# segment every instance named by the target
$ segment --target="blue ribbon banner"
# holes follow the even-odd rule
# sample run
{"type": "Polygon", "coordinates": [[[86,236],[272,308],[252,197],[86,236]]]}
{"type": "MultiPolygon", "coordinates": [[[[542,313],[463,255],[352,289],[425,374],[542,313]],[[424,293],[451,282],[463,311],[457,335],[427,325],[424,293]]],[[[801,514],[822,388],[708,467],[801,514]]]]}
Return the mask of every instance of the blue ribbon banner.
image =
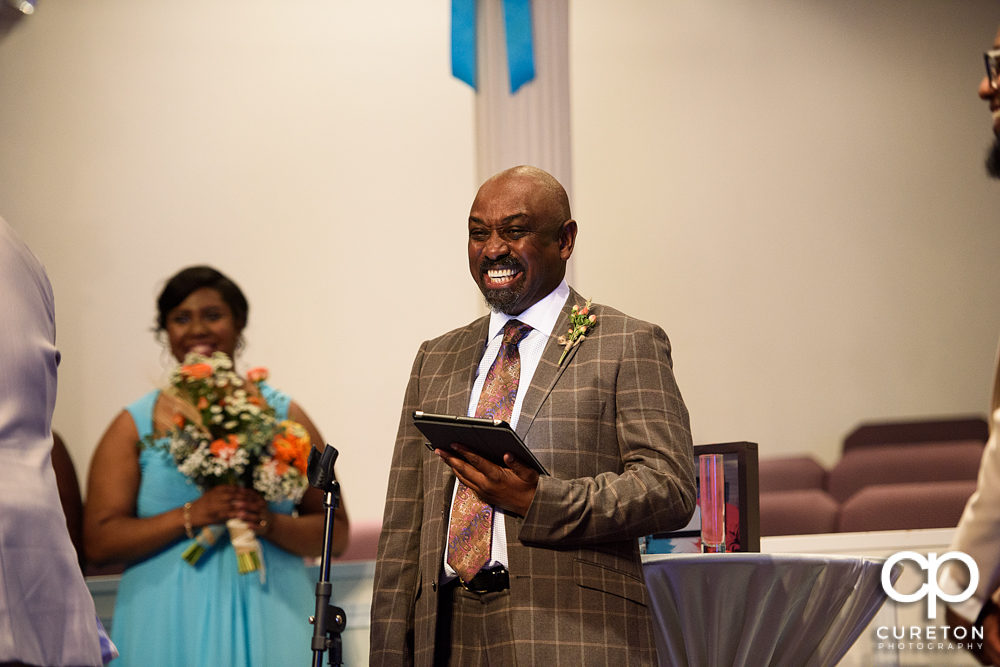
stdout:
{"type": "MultiPolygon", "coordinates": [[[[524,84],[534,79],[535,75],[533,39],[530,0],[504,0],[504,10],[506,45],[511,94],[515,93],[524,84]]],[[[452,69],[453,75],[476,89],[476,0],[452,0],[452,69]]]]}
{"type": "Polygon", "coordinates": [[[452,32],[451,41],[452,71],[454,76],[476,89],[476,0],[452,0],[452,32]]]}

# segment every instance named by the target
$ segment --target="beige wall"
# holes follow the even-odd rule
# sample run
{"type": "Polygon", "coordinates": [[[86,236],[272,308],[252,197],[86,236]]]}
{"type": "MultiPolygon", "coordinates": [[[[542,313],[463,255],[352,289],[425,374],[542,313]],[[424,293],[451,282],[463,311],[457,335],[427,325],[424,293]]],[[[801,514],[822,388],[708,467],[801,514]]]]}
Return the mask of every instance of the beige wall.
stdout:
{"type": "Polygon", "coordinates": [[[992,123],[987,107],[974,93],[985,71],[981,54],[993,41],[1000,15],[997,3],[899,0],[847,1],[726,0],[623,1],[574,0],[571,24],[575,210],[580,226],[575,280],[582,292],[663,325],[673,341],[676,373],[691,412],[695,442],[756,440],[764,457],[808,450],[829,464],[837,458],[842,437],[861,420],[986,411],[1000,320],[1000,184],[988,181],[981,166],[992,123]]]}
{"type": "MultiPolygon", "coordinates": [[[[449,76],[449,2],[339,1],[41,0],[36,14],[0,35],[0,211],[44,260],[56,291],[60,348],[64,352],[56,420],[83,475],[101,432],[120,407],[161,382],[167,362],[150,335],[154,297],[165,278],[184,265],[210,261],[242,284],[252,305],[245,363],[269,365],[275,384],[293,394],[342,453],[339,473],[354,517],[380,518],[399,402],[418,342],[472,319],[482,308],[465,266],[463,226],[475,188],[473,93],[449,76]]],[[[990,1],[940,2],[619,1],[573,0],[571,14],[575,211],[581,227],[574,279],[583,293],[664,326],[674,342],[677,375],[690,408],[697,442],[756,439],[764,456],[808,450],[830,463],[842,435],[861,419],[984,411],[1000,318],[998,188],[980,170],[990,117],[973,93],[1000,14],[990,1]]]]}
{"type": "Polygon", "coordinates": [[[0,212],[24,237],[47,266],[57,297],[58,343],[63,353],[55,426],[65,437],[82,476],[103,429],[121,407],[162,382],[168,362],[151,335],[155,296],[166,278],[186,264],[209,262],[233,276],[252,304],[245,364],[270,366],[274,384],[295,396],[341,455],[339,469],[348,506],[357,518],[380,518],[403,390],[418,342],[477,316],[480,302],[464,261],[464,223],[475,188],[471,91],[449,75],[448,1],[414,3],[399,1],[278,3],[258,1],[46,0],[0,42],[0,212]]]}

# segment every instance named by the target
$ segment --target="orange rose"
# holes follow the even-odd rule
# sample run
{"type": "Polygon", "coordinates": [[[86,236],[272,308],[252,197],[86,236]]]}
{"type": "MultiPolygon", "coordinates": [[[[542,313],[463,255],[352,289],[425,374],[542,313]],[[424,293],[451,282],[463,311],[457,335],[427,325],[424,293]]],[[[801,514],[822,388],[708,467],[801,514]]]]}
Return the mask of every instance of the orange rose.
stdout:
{"type": "Polygon", "coordinates": [[[280,476],[285,475],[288,469],[288,464],[283,461],[277,461],[275,467],[276,473],[280,476]]]}
{"type": "Polygon", "coordinates": [[[301,472],[305,473],[307,469],[309,451],[311,443],[308,433],[300,424],[286,420],[280,424],[284,429],[272,442],[274,457],[277,461],[292,465],[301,472]]]}
{"type": "Polygon", "coordinates": [[[184,417],[179,413],[174,413],[172,420],[178,428],[183,429],[185,425],[186,421],[184,417]]]}
{"type": "Polygon", "coordinates": [[[238,440],[235,435],[231,434],[224,439],[218,439],[212,442],[210,446],[210,450],[213,456],[220,458],[225,458],[233,454],[238,448],[238,440]]]}
{"type": "Polygon", "coordinates": [[[266,380],[269,375],[268,370],[264,367],[256,367],[251,369],[247,373],[247,379],[254,383],[266,380]]]}
{"type": "Polygon", "coordinates": [[[297,459],[301,458],[301,444],[297,441],[280,436],[274,440],[274,457],[276,460],[291,464],[296,464],[297,459]]]}
{"type": "Polygon", "coordinates": [[[213,374],[213,368],[210,364],[204,363],[197,363],[180,367],[180,373],[190,379],[196,380],[208,378],[213,374]]]}
{"type": "Polygon", "coordinates": [[[203,396],[201,396],[198,401],[197,406],[198,410],[205,410],[209,405],[207,398],[203,396]]]}

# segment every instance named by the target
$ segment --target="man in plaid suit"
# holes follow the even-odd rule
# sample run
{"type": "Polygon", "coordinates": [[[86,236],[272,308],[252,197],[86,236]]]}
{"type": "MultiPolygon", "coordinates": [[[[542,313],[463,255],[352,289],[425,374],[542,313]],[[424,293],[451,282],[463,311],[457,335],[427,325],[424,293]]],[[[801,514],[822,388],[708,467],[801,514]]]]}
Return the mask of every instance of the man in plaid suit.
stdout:
{"type": "Polygon", "coordinates": [[[420,346],[407,388],[393,457],[376,566],[371,626],[371,665],[656,665],[648,597],[638,552],[637,537],[685,526],[695,509],[694,468],[688,414],[674,379],[669,341],[662,329],[596,303],[580,316],[586,302],[564,282],[566,263],[573,251],[577,230],[564,189],[551,175],[532,167],[516,167],[492,177],[480,188],[469,217],[469,267],[493,313],[420,346]],[[429,452],[411,417],[415,410],[441,414],[473,414],[500,348],[501,330],[513,318],[532,328],[517,346],[520,366],[510,423],[551,476],[541,476],[509,455],[503,468],[470,453],[429,452]],[[469,582],[456,577],[447,543],[456,526],[452,511],[456,488],[463,485],[494,509],[488,561],[469,582]],[[559,337],[577,328],[576,344],[559,337]]]}

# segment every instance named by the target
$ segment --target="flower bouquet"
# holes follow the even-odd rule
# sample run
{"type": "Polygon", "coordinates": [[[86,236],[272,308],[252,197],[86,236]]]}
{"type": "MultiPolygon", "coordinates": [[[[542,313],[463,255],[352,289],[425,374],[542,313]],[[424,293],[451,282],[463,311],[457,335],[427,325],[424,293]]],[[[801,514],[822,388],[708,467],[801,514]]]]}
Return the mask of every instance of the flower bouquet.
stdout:
{"type": "MultiPolygon", "coordinates": [[[[168,451],[181,473],[203,490],[223,484],[255,489],[268,501],[291,500],[297,504],[308,486],[306,468],[311,441],[304,427],[293,421],[279,421],[260,393],[260,385],[267,377],[267,369],[255,368],[247,373],[247,382],[234,371],[232,361],[223,352],[215,352],[210,358],[192,352],[170,376],[170,385],[162,392],[169,417],[168,424],[159,424],[143,444],[168,451]]],[[[262,550],[255,534],[242,519],[230,519],[226,524],[236,553],[239,572],[244,573],[260,570],[264,577],[262,550]]],[[[183,553],[184,560],[193,565],[218,542],[224,531],[220,524],[203,528],[193,542],[183,553]]]]}

